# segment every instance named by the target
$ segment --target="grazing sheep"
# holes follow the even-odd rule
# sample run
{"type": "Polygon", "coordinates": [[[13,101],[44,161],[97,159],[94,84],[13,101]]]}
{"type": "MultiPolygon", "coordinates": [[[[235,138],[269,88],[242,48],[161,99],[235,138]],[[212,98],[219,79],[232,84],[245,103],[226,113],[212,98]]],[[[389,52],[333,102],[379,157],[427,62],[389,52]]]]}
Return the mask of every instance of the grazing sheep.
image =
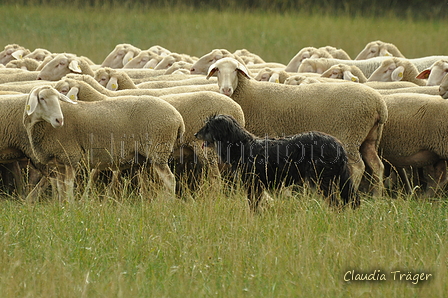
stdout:
{"type": "Polygon", "coordinates": [[[170,53],[162,58],[157,64],[154,68],[154,70],[166,70],[176,62],[183,61],[193,64],[196,61],[188,55],[184,54],[170,53]]]}
{"type": "Polygon", "coordinates": [[[225,49],[215,49],[210,52],[206,54],[201,57],[194,63],[193,64],[190,70],[191,75],[192,74],[199,74],[206,75],[210,66],[214,63],[220,59],[227,57],[230,57],[235,59],[244,65],[245,64],[243,60],[237,55],[232,54],[232,53],[225,49]]]}
{"type": "Polygon", "coordinates": [[[245,114],[246,128],[252,133],[262,136],[267,135],[272,137],[296,134],[305,131],[319,131],[327,133],[341,140],[347,150],[356,187],[358,187],[365,168],[362,157],[372,170],[375,183],[374,194],[381,195],[383,188],[382,182],[384,167],[377,153],[377,148],[381,135],[382,127],[387,119],[387,108],[380,94],[371,88],[360,84],[347,83],[327,84],[325,89],[319,84],[312,84],[297,86],[292,86],[281,84],[268,84],[250,79],[245,67],[232,58],[222,58],[211,66],[207,78],[217,73],[219,92],[229,96],[241,106],[245,114]]]}
{"type": "Polygon", "coordinates": [[[360,201],[353,189],[347,155],[341,143],[332,136],[318,132],[307,132],[284,138],[260,138],[247,131],[232,117],[228,115],[214,115],[207,119],[205,125],[194,135],[199,139],[205,141],[206,146],[213,146],[223,161],[230,164],[234,172],[239,171],[244,185],[247,189],[249,205],[252,211],[257,211],[260,200],[264,190],[269,189],[278,189],[283,185],[302,184],[307,180],[319,187],[325,197],[330,198],[330,206],[338,206],[351,204],[353,208],[359,207],[360,201]],[[343,204],[341,204],[332,192],[332,184],[339,179],[339,190],[343,204]]]}
{"type": "Polygon", "coordinates": [[[26,55],[30,53],[31,52],[27,49],[17,44],[9,44],[4,47],[4,50],[0,52],[0,64],[6,65],[9,62],[13,60],[21,59],[22,58],[26,55]]]}
{"type": "Polygon", "coordinates": [[[40,64],[40,62],[34,59],[30,58],[25,58],[17,60],[12,60],[6,64],[6,68],[18,68],[30,71],[36,71],[40,64]]]}
{"type": "Polygon", "coordinates": [[[420,86],[425,86],[427,81],[416,78],[419,73],[416,67],[412,63],[407,60],[393,57],[382,61],[381,65],[369,76],[368,80],[369,82],[374,81],[388,82],[401,81],[408,81],[420,86]]]}
{"type": "Polygon", "coordinates": [[[267,81],[269,82],[282,83],[282,85],[285,81],[291,74],[283,70],[274,69],[266,67],[262,69],[255,75],[254,79],[258,81],[267,81]]]}
{"type": "Polygon", "coordinates": [[[134,58],[130,60],[125,64],[124,64],[122,68],[126,69],[143,68],[148,68],[153,69],[158,63],[164,57],[150,50],[143,50],[134,57],[134,58]]]}
{"type": "Polygon", "coordinates": [[[263,63],[266,63],[260,56],[251,52],[246,49],[238,49],[240,50],[236,50],[233,54],[240,57],[244,62],[247,65],[263,63]]]}
{"type": "MultiPolygon", "coordinates": [[[[180,146],[175,148],[176,152],[174,156],[178,164],[182,165],[182,159],[189,160],[193,160],[197,158],[200,164],[210,168],[210,176],[215,178],[219,177],[219,171],[217,167],[217,159],[214,152],[205,152],[193,134],[201,128],[205,120],[210,114],[217,113],[224,113],[233,116],[241,125],[245,125],[244,116],[240,106],[228,97],[217,92],[203,91],[194,92],[175,94],[170,94],[159,97],[166,101],[176,108],[183,117],[185,125],[185,130],[183,142],[180,146]]],[[[59,81],[55,89],[64,94],[72,100],[92,101],[109,100],[112,98],[118,98],[120,92],[114,92],[104,89],[101,91],[96,90],[91,84],[95,85],[96,81],[92,82],[92,78],[87,75],[79,76],[75,79],[69,78],[65,78],[59,81]]],[[[139,90],[132,90],[134,95],[143,95],[147,94],[146,90],[139,90]]],[[[122,96],[120,98],[127,98],[122,96]]]]}
{"type": "Polygon", "coordinates": [[[53,54],[49,51],[45,49],[40,48],[36,48],[34,51],[29,54],[26,55],[22,58],[28,58],[33,59],[37,61],[42,62],[46,59],[45,58],[53,54]]]}
{"type": "Polygon", "coordinates": [[[140,49],[130,44],[126,44],[125,43],[121,44],[118,44],[105,59],[102,63],[100,67],[121,68],[127,63],[140,53],[140,49]]]}
{"type": "Polygon", "coordinates": [[[363,60],[381,56],[389,56],[405,58],[405,57],[394,44],[390,43],[382,42],[384,41],[376,40],[378,41],[373,41],[368,43],[363,50],[359,53],[355,59],[356,60],[363,60]]]}
{"type": "Polygon", "coordinates": [[[138,88],[133,81],[129,76],[127,72],[122,71],[118,71],[114,69],[107,67],[96,70],[94,76],[95,80],[99,82],[102,86],[110,90],[136,89],[138,88]]]}
{"type": "Polygon", "coordinates": [[[332,46],[323,46],[325,47],[321,47],[318,49],[323,49],[327,51],[333,58],[337,59],[348,60],[352,60],[348,53],[343,50],[344,49],[339,49],[332,46]]]}
{"type": "Polygon", "coordinates": [[[389,117],[387,122],[384,126],[383,133],[379,148],[382,157],[396,167],[406,167],[411,166],[416,168],[420,168],[424,167],[428,173],[426,196],[432,196],[436,191],[444,186],[447,182],[446,169],[446,161],[448,158],[447,142],[448,128],[445,124],[448,111],[448,102],[442,99],[438,96],[433,96],[424,94],[404,93],[400,93],[383,96],[389,112],[389,117]]]}
{"type": "Polygon", "coordinates": [[[307,75],[293,75],[289,77],[284,81],[285,86],[286,85],[295,85],[308,84],[319,83],[323,83],[323,82],[322,78],[306,76],[307,75]]]}
{"type": "Polygon", "coordinates": [[[426,85],[429,86],[433,86],[440,85],[441,82],[444,77],[448,72],[448,60],[446,59],[440,59],[435,62],[428,68],[420,72],[417,77],[419,79],[427,79],[427,81],[426,85]]]}
{"type": "Polygon", "coordinates": [[[70,54],[58,54],[46,64],[40,71],[37,79],[41,80],[56,81],[62,78],[67,74],[71,73],[86,74],[94,76],[94,73],[90,66],[90,62],[82,57],[78,57],[74,55],[70,54]]]}
{"type": "Polygon", "coordinates": [[[164,56],[168,55],[172,52],[167,49],[159,45],[153,45],[155,46],[151,46],[148,50],[149,50],[163,57],[164,56]]]}
{"type": "Polygon", "coordinates": [[[305,47],[300,50],[289,62],[284,70],[287,72],[297,72],[302,62],[306,59],[328,58],[334,58],[329,52],[324,49],[318,49],[314,47],[305,47]]]}
{"type": "Polygon", "coordinates": [[[343,80],[356,82],[363,83],[367,82],[367,78],[366,77],[359,67],[358,67],[354,65],[340,64],[339,64],[331,66],[327,71],[323,72],[321,76],[325,78],[341,79],[343,80]]]}
{"type": "MultiPolygon", "coordinates": [[[[333,65],[340,64],[354,65],[361,69],[365,76],[368,77],[380,66],[383,60],[390,58],[391,57],[375,57],[370,59],[362,60],[347,60],[327,58],[305,59],[301,64],[298,70],[299,73],[306,72],[315,73],[319,73],[321,74],[333,65]]],[[[409,61],[417,67],[418,71],[421,71],[429,67],[436,61],[442,59],[448,59],[448,56],[429,56],[425,57],[409,59],[405,59],[405,60],[409,61]]],[[[403,59],[405,58],[398,58],[403,59]]]]}
{"type": "Polygon", "coordinates": [[[124,100],[112,100],[92,102],[79,102],[75,105],[67,97],[51,87],[38,87],[29,94],[23,116],[23,120],[35,159],[41,163],[57,168],[64,178],[56,180],[64,183],[68,198],[73,196],[73,185],[76,168],[84,161],[92,167],[100,170],[109,168],[116,169],[130,168],[134,164],[150,163],[156,171],[168,190],[174,194],[175,190],[175,177],[168,166],[168,162],[175,146],[182,136],[185,129],[182,117],[177,110],[165,101],[158,98],[147,96],[129,97],[124,100]],[[69,103],[61,102],[60,100],[68,101],[69,103]]]}
{"type": "Polygon", "coordinates": [[[171,66],[167,68],[164,74],[164,75],[171,74],[177,71],[182,71],[186,70],[188,71],[184,73],[186,74],[190,74],[190,72],[191,66],[194,64],[184,61],[176,61],[178,62],[174,62],[171,66]]]}

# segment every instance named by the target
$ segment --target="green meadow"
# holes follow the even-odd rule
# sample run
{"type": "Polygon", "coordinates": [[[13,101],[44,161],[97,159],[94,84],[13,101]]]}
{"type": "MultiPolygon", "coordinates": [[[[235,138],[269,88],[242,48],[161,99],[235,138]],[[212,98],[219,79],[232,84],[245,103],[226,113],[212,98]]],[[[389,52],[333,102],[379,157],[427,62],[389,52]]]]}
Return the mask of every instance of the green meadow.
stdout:
{"type": "MultiPolygon", "coordinates": [[[[206,182],[194,192],[186,192],[181,199],[168,196],[154,185],[147,196],[137,193],[125,180],[123,187],[113,195],[107,193],[102,185],[95,186],[86,193],[82,182],[74,202],[59,202],[49,198],[33,204],[24,202],[14,195],[3,193],[0,202],[0,297],[378,297],[448,297],[448,202],[446,196],[428,200],[407,196],[400,192],[380,198],[363,195],[360,209],[337,212],[330,209],[321,197],[306,189],[289,189],[273,194],[274,200],[257,215],[249,212],[243,189],[217,188],[206,182]]],[[[250,12],[183,9],[135,9],[116,6],[78,9],[68,6],[44,7],[12,5],[0,7],[3,31],[0,35],[0,47],[14,42],[30,49],[44,48],[54,52],[68,52],[86,56],[99,65],[117,43],[130,43],[142,49],[158,44],[173,52],[184,53],[199,57],[215,48],[225,48],[231,51],[246,48],[270,62],[287,63],[302,47],[330,45],[344,49],[353,59],[369,41],[380,40],[394,43],[408,58],[448,54],[448,41],[445,37],[448,20],[417,20],[410,18],[397,18],[391,13],[378,18],[323,14],[250,12]]]]}

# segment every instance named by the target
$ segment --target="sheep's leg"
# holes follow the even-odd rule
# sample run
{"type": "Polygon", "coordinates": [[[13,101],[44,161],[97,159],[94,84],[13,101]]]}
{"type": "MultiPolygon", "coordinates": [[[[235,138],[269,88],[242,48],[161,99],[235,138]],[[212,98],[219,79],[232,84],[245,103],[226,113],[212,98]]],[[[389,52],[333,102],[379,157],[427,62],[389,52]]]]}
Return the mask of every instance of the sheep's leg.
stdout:
{"type": "Polygon", "coordinates": [[[156,163],[155,165],[154,163],[154,168],[159,176],[161,178],[169,192],[174,195],[175,193],[176,185],[176,181],[175,176],[170,169],[168,165],[169,164],[164,164],[156,163]]]}
{"type": "Polygon", "coordinates": [[[447,160],[440,160],[433,165],[426,167],[428,179],[427,184],[427,189],[425,193],[425,197],[432,197],[441,189],[445,186],[448,181],[447,174],[447,160]]]}
{"type": "Polygon", "coordinates": [[[405,191],[407,194],[411,194],[412,192],[412,188],[409,180],[408,175],[405,168],[401,167],[398,167],[397,170],[397,172],[404,186],[405,191]]]}
{"type": "Polygon", "coordinates": [[[352,178],[354,191],[358,191],[362,179],[364,174],[365,169],[365,165],[358,153],[358,156],[354,158],[349,155],[348,160],[351,171],[352,178]]]}
{"type": "Polygon", "coordinates": [[[367,165],[371,168],[374,181],[373,184],[373,196],[383,196],[384,186],[383,182],[384,176],[384,165],[381,160],[377,153],[378,145],[378,141],[381,136],[381,128],[383,127],[377,124],[371,129],[365,141],[361,144],[360,151],[362,157],[367,165]]]}
{"type": "Polygon", "coordinates": [[[46,176],[42,176],[41,174],[40,179],[40,180],[34,184],[33,183],[34,186],[29,192],[25,199],[26,202],[29,202],[31,203],[36,202],[42,191],[43,190],[48,186],[49,180],[46,176]]]}

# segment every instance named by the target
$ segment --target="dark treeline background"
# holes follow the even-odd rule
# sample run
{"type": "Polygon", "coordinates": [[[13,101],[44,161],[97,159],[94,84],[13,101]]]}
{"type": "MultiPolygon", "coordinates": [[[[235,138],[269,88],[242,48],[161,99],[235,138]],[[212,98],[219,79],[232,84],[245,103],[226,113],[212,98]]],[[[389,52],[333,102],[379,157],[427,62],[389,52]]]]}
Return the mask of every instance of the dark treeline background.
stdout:
{"type": "Polygon", "coordinates": [[[25,5],[50,5],[54,6],[69,5],[77,7],[103,7],[118,6],[132,8],[148,9],[155,7],[203,9],[230,10],[265,11],[283,13],[293,12],[322,13],[367,16],[389,16],[438,19],[445,18],[448,6],[448,0],[410,0],[406,1],[390,0],[282,0],[198,0],[104,0],[8,0],[0,2],[4,4],[25,5]]]}

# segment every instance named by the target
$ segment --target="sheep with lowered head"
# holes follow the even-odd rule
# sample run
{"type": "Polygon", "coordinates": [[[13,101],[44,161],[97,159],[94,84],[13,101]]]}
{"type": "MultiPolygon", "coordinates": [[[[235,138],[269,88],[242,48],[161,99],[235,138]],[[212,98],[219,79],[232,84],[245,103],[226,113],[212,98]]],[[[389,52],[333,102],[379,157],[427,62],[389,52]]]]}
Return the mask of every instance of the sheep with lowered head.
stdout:
{"type": "Polygon", "coordinates": [[[359,53],[355,59],[356,60],[363,60],[372,58],[377,57],[385,56],[389,56],[405,58],[405,56],[399,51],[398,47],[391,43],[387,43],[379,40],[375,41],[373,41],[368,43],[363,50],[359,53]]]}
{"type": "Polygon", "coordinates": [[[367,79],[364,74],[358,66],[352,65],[342,64],[338,64],[332,66],[324,72],[321,76],[325,78],[341,79],[343,80],[355,82],[363,83],[367,82],[367,79]]]}
{"type": "Polygon", "coordinates": [[[239,62],[245,65],[245,63],[240,56],[233,54],[227,50],[225,49],[213,49],[212,51],[202,56],[196,61],[193,64],[190,70],[191,75],[192,74],[201,74],[206,75],[210,66],[211,65],[218,60],[226,57],[230,57],[235,59],[239,62]]]}
{"type": "Polygon", "coordinates": [[[93,168],[100,169],[118,169],[128,168],[136,164],[149,163],[156,171],[166,187],[170,192],[174,193],[176,183],[175,178],[168,165],[169,160],[175,146],[183,135],[185,128],[182,117],[177,110],[165,101],[159,98],[148,96],[129,97],[124,100],[112,100],[92,102],[79,102],[75,103],[52,87],[45,86],[33,89],[28,97],[23,116],[23,120],[35,159],[39,162],[56,168],[63,178],[58,180],[65,189],[69,198],[73,196],[73,185],[76,169],[83,160],[93,168]]]}
{"type": "Polygon", "coordinates": [[[25,48],[24,47],[17,44],[9,44],[4,47],[4,50],[0,52],[0,64],[6,65],[9,62],[13,60],[21,59],[22,58],[26,55],[30,53],[30,50],[25,48]]]}
{"type": "Polygon", "coordinates": [[[36,71],[36,70],[39,66],[41,62],[31,58],[25,58],[17,60],[12,60],[6,64],[6,68],[18,68],[30,71],[36,71]]]}
{"type": "Polygon", "coordinates": [[[281,84],[268,84],[251,79],[245,67],[233,58],[223,58],[214,63],[210,68],[207,77],[217,75],[220,92],[229,96],[241,106],[245,114],[246,128],[251,132],[259,136],[267,135],[271,137],[297,134],[306,131],[321,131],[336,137],[342,142],[347,150],[356,187],[358,187],[365,170],[364,160],[372,170],[375,183],[374,194],[381,195],[383,188],[382,182],[384,167],[377,153],[377,149],[381,136],[382,128],[387,119],[387,108],[380,94],[371,88],[360,84],[346,83],[328,84],[323,89],[321,84],[311,84],[296,86],[292,86],[281,84]]]}
{"type": "Polygon", "coordinates": [[[127,63],[140,53],[141,49],[138,48],[130,44],[122,43],[124,44],[117,44],[114,49],[108,55],[104,60],[101,65],[103,67],[117,68],[121,68],[127,63]]]}
{"type": "Polygon", "coordinates": [[[287,72],[297,72],[302,62],[306,59],[328,58],[334,58],[329,52],[324,49],[318,49],[314,47],[305,47],[300,50],[289,62],[284,70],[287,72]]]}
{"type": "Polygon", "coordinates": [[[381,64],[368,78],[368,82],[377,81],[386,82],[403,81],[407,81],[411,82],[420,86],[425,86],[427,81],[417,78],[419,72],[415,65],[414,65],[406,59],[402,59],[394,57],[383,60],[381,64]]]}
{"type": "Polygon", "coordinates": [[[67,74],[71,73],[86,74],[94,76],[94,73],[90,66],[90,62],[86,59],[82,57],[78,57],[72,54],[58,54],[42,67],[40,71],[37,79],[41,80],[56,81],[62,78],[67,74]]]}

